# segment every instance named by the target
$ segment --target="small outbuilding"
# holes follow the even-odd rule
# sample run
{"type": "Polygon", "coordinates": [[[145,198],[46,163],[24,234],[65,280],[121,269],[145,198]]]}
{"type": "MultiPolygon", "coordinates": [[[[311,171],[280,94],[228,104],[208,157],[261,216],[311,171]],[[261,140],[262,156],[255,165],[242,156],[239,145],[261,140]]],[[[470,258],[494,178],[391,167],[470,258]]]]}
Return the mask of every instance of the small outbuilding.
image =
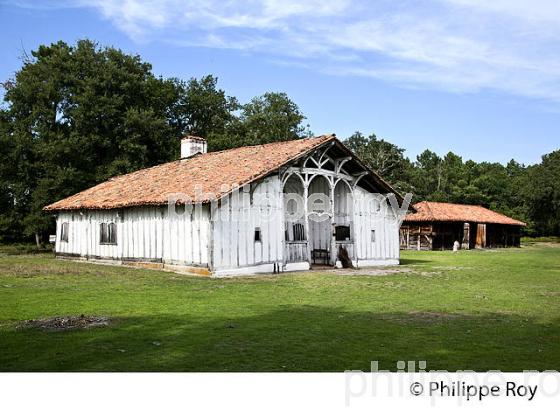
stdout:
{"type": "Polygon", "coordinates": [[[433,202],[424,201],[414,205],[415,213],[408,214],[400,228],[400,249],[417,250],[442,250],[453,249],[454,242],[459,241],[461,249],[512,247],[520,246],[521,227],[525,227],[525,223],[480,206],[433,202]]]}

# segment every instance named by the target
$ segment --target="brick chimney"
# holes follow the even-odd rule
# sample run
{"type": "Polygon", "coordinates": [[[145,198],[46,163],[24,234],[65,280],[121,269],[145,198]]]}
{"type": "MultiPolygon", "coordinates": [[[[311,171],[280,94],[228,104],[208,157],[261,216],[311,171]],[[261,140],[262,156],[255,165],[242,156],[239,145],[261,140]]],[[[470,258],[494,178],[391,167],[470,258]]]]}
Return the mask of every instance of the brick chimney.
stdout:
{"type": "Polygon", "coordinates": [[[203,154],[207,152],[207,143],[205,139],[200,137],[188,135],[181,139],[181,159],[188,158],[199,153],[203,154]]]}

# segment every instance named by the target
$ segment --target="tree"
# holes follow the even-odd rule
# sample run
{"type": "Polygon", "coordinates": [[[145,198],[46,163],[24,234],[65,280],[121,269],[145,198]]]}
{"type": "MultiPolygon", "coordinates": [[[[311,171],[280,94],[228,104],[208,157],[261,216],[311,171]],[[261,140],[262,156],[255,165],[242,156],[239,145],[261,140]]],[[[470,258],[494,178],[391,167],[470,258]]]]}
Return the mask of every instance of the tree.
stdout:
{"type": "Polygon", "coordinates": [[[243,145],[252,145],[280,141],[286,141],[301,138],[305,135],[306,128],[302,125],[302,121],[306,118],[302,113],[296,103],[291,100],[285,93],[280,93],[268,92],[261,96],[253,98],[249,103],[243,105],[242,110],[241,117],[243,137],[243,145]]]}
{"type": "Polygon", "coordinates": [[[413,183],[415,190],[414,194],[416,200],[432,200],[441,201],[445,200],[445,195],[443,191],[444,181],[443,160],[435,153],[427,149],[418,155],[414,164],[413,183]]]}
{"type": "Polygon", "coordinates": [[[350,149],[370,167],[391,184],[398,190],[409,191],[412,187],[410,178],[411,162],[403,156],[405,150],[389,142],[382,139],[378,139],[374,133],[367,137],[359,132],[355,132],[352,136],[345,141],[345,145],[350,149]]]}
{"type": "Polygon", "coordinates": [[[191,79],[186,83],[180,83],[183,90],[182,96],[177,111],[182,122],[190,134],[207,138],[209,151],[214,151],[248,145],[252,145],[300,138],[305,135],[305,128],[302,124],[304,117],[296,103],[289,99],[285,93],[276,93],[270,92],[258,97],[253,98],[249,103],[241,105],[235,97],[226,95],[225,91],[218,87],[218,78],[209,75],[199,79],[191,79]]]}
{"type": "Polygon", "coordinates": [[[177,155],[179,137],[183,132],[180,119],[175,117],[177,101],[181,91],[176,81],[157,78],[152,74],[150,64],[142,61],[139,56],[128,55],[114,48],[102,48],[87,40],[81,40],[74,47],[63,42],[39,47],[24,63],[6,89],[4,98],[6,107],[2,138],[7,169],[2,169],[2,199],[14,205],[2,213],[3,226],[13,226],[15,217],[9,213],[22,212],[24,216],[17,223],[26,235],[36,234],[38,238],[52,228],[52,219],[41,211],[43,206],[84,189],[116,175],[170,160],[177,155]]]}
{"type": "Polygon", "coordinates": [[[21,212],[21,205],[15,201],[14,192],[20,192],[22,184],[17,182],[12,176],[18,171],[13,168],[15,162],[13,157],[15,154],[13,142],[11,138],[9,115],[7,110],[0,109],[0,148],[0,181],[0,241],[4,242],[8,241],[12,241],[18,238],[18,231],[22,229],[19,223],[24,216],[21,212]]]}
{"type": "Polygon", "coordinates": [[[209,150],[224,149],[238,144],[234,141],[239,138],[239,119],[235,114],[240,109],[240,105],[235,97],[227,96],[224,90],[217,88],[218,78],[208,74],[200,79],[191,78],[187,83],[179,82],[182,96],[179,104],[178,111],[188,133],[208,139],[209,150]]]}
{"type": "Polygon", "coordinates": [[[525,182],[523,195],[527,203],[527,212],[534,225],[535,232],[542,235],[560,235],[560,149],[549,154],[543,156],[541,164],[535,165],[528,168],[525,182]]]}
{"type": "Polygon", "coordinates": [[[74,46],[62,42],[40,47],[24,59],[24,64],[15,77],[0,84],[5,89],[4,104],[0,112],[0,201],[0,240],[22,240],[34,235],[39,239],[53,228],[52,218],[42,212],[43,206],[97,184],[111,177],[174,159],[179,155],[179,138],[187,133],[207,138],[210,150],[299,138],[304,135],[303,116],[297,105],[282,93],[266,93],[243,106],[217,86],[218,79],[210,75],[185,82],[178,79],[166,79],[154,76],[150,65],[137,55],[129,55],[110,47],[100,47],[90,40],[80,40],[74,46]]]}

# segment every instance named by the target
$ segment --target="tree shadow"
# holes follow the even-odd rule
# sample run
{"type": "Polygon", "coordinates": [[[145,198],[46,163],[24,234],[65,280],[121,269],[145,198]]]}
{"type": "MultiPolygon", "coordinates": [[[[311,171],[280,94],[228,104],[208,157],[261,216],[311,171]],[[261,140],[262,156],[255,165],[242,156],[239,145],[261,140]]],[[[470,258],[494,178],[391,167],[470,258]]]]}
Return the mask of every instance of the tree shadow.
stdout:
{"type": "Polygon", "coordinates": [[[36,330],[1,329],[0,352],[0,370],[5,371],[322,371],[369,370],[372,361],[379,361],[379,369],[396,371],[397,361],[426,361],[428,370],[495,370],[510,371],[560,369],[560,322],[540,323],[529,317],[502,314],[468,315],[427,312],[349,312],[339,309],[316,306],[280,306],[260,315],[253,315],[249,307],[243,316],[228,316],[226,312],[219,319],[185,315],[161,315],[120,318],[108,327],[60,332],[47,332],[36,330]]]}
{"type": "Polygon", "coordinates": [[[416,259],[411,258],[401,257],[400,261],[400,265],[410,265],[425,264],[431,262],[430,260],[416,259]]]}

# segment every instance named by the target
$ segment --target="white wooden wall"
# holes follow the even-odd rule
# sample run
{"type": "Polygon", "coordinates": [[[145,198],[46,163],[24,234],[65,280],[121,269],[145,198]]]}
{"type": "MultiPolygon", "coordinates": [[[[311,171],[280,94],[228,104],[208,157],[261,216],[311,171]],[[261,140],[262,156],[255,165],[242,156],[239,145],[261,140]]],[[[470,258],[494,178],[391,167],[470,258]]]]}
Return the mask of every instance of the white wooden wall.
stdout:
{"type": "Polygon", "coordinates": [[[164,261],[171,263],[184,263],[190,265],[196,265],[207,266],[209,262],[208,258],[210,238],[210,206],[205,204],[202,208],[200,205],[191,208],[190,212],[185,212],[183,215],[171,216],[164,215],[164,222],[163,229],[165,246],[163,255],[164,261]]]}
{"type": "Polygon", "coordinates": [[[116,259],[120,257],[121,253],[119,246],[119,238],[122,238],[122,226],[118,223],[118,219],[117,211],[77,211],[75,212],[66,212],[60,213],[57,219],[57,237],[55,247],[57,253],[77,255],[84,257],[92,256],[101,258],[116,259]],[[117,245],[110,245],[100,244],[100,223],[117,223],[117,245]],[[68,242],[64,242],[60,241],[62,225],[63,222],[68,222],[68,242]]]}
{"type": "Polygon", "coordinates": [[[124,210],[121,228],[122,235],[117,237],[117,241],[122,250],[122,257],[125,259],[138,259],[143,258],[151,260],[163,259],[164,240],[163,229],[164,223],[163,208],[152,208],[133,208],[124,210]]]}
{"type": "Polygon", "coordinates": [[[377,260],[398,260],[399,256],[399,227],[395,220],[395,216],[387,202],[388,211],[383,213],[383,207],[379,208],[374,204],[376,204],[374,195],[359,187],[354,188],[354,219],[356,250],[356,255],[358,260],[366,260],[370,261],[377,260]],[[375,229],[375,242],[372,242],[371,231],[375,229]]]}
{"type": "MultiPolygon", "coordinates": [[[[269,271],[270,265],[284,262],[284,218],[282,186],[279,176],[271,176],[255,185],[252,195],[231,194],[212,210],[210,206],[196,207],[180,215],[169,214],[166,207],[148,207],[123,210],[61,212],[57,219],[57,229],[56,252],[86,257],[150,260],[168,263],[210,267],[214,270],[224,270],[247,267],[266,266],[269,271]],[[117,245],[100,245],[100,226],[101,222],[117,224],[117,245]],[[68,243],[60,240],[62,222],[69,222],[68,243]],[[261,241],[254,241],[255,228],[261,228],[261,241]],[[259,201],[260,194],[266,194],[269,200],[259,201]]],[[[357,266],[386,261],[395,262],[399,257],[399,230],[391,210],[386,216],[374,204],[373,195],[359,187],[354,188],[353,204],[350,204],[337,185],[335,192],[335,223],[340,224],[351,223],[351,232],[354,243],[349,250],[352,258],[359,261],[357,266]],[[376,232],[374,242],[371,237],[372,229],[376,232]]],[[[309,223],[309,236],[315,248],[327,248],[331,234],[330,219],[321,224],[309,223]]],[[[328,192],[325,178],[318,178],[317,183],[310,186],[309,192],[328,192]]]]}
{"type": "Polygon", "coordinates": [[[278,176],[271,176],[258,183],[254,189],[252,202],[251,195],[239,193],[239,195],[231,194],[222,200],[220,205],[212,211],[213,235],[213,269],[218,270],[246,267],[264,264],[282,263],[283,255],[284,232],[283,221],[283,207],[281,183],[278,176]],[[254,241],[255,228],[260,228],[261,234],[261,242],[254,241]],[[267,194],[272,199],[267,201],[258,201],[257,198],[263,194],[267,194]]]}
{"type": "Polygon", "coordinates": [[[180,215],[169,213],[166,207],[147,207],[105,211],[62,212],[57,217],[57,238],[55,248],[57,253],[77,255],[84,257],[94,257],[116,259],[138,259],[199,266],[208,266],[209,223],[210,209],[209,204],[202,207],[196,207],[180,215]],[[114,222],[117,226],[117,245],[100,244],[100,226],[102,222],[109,223],[114,222]],[[69,222],[68,242],[60,241],[62,222],[69,222]]]}

